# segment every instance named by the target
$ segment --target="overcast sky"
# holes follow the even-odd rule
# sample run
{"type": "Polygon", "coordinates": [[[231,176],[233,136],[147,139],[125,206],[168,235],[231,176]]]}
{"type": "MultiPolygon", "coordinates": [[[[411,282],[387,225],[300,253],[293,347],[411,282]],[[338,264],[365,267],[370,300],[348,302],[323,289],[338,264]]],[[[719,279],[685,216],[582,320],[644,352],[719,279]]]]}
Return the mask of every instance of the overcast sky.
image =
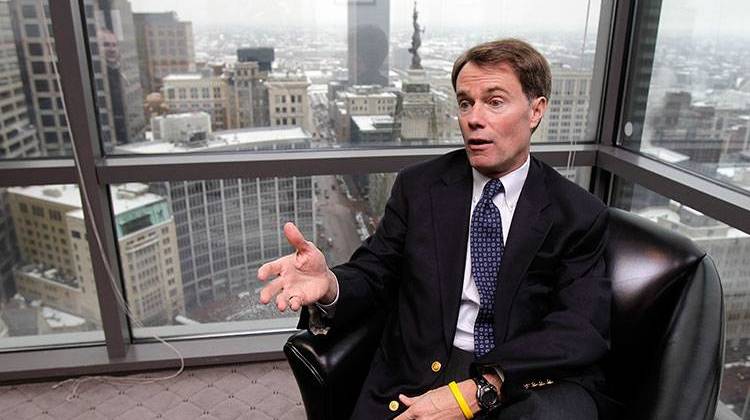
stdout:
{"type": "MultiPolygon", "coordinates": [[[[543,29],[562,30],[583,30],[588,0],[419,0],[420,23],[434,32],[446,27],[487,28],[497,27],[520,28],[534,31],[543,29]]],[[[342,26],[346,24],[347,0],[162,0],[130,0],[134,11],[176,11],[181,19],[191,21],[197,24],[246,24],[250,26],[304,26],[313,28],[333,25],[342,26]]],[[[700,36],[714,36],[726,34],[750,34],[747,28],[747,22],[750,18],[750,0],[663,0],[660,29],[661,33],[683,32],[687,31],[700,36]]],[[[411,27],[412,0],[391,0],[391,20],[393,30],[411,27]]],[[[591,0],[589,28],[594,29],[598,22],[600,1],[591,0]]]]}
{"type": "MultiPolygon", "coordinates": [[[[536,1],[501,0],[419,0],[420,23],[430,29],[437,30],[444,27],[473,27],[503,26],[536,29],[547,27],[582,30],[585,23],[587,0],[558,0],[536,1]]],[[[135,12],[176,10],[181,19],[190,20],[198,24],[203,23],[244,23],[249,25],[270,24],[317,26],[326,25],[346,25],[347,0],[281,0],[265,1],[231,0],[130,0],[135,12]]],[[[411,28],[412,0],[391,0],[391,20],[393,28],[411,28]]],[[[596,0],[591,0],[591,17],[598,18],[600,6],[596,0]]],[[[596,24],[593,19],[590,24],[596,24]]]]}

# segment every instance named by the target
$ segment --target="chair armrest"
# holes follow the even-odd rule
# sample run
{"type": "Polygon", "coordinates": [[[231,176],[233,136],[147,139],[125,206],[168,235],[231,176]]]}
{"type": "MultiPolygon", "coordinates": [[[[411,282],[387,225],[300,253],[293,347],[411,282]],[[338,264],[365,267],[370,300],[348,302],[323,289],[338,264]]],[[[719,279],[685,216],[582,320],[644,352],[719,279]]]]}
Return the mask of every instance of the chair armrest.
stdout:
{"type": "Polygon", "coordinates": [[[308,419],[330,419],[349,418],[353,409],[370,366],[375,351],[382,336],[383,324],[382,317],[375,317],[351,330],[336,333],[332,330],[326,335],[313,335],[309,330],[303,330],[289,338],[284,347],[284,351],[298,384],[307,414],[308,419]]]}

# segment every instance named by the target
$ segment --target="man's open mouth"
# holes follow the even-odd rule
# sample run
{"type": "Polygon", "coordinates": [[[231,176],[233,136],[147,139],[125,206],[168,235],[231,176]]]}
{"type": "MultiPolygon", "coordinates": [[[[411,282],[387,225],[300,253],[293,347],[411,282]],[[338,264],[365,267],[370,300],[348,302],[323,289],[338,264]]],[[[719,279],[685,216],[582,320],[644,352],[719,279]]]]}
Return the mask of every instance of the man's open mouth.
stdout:
{"type": "Polygon", "coordinates": [[[492,141],[484,139],[469,139],[468,144],[471,146],[479,146],[492,143],[492,141]]]}

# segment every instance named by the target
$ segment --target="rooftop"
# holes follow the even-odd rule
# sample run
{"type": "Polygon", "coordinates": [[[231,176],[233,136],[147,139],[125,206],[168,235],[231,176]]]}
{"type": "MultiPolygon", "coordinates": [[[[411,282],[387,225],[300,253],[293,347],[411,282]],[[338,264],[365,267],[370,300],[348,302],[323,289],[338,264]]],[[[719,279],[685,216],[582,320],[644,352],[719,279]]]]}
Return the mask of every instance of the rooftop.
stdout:
{"type": "Polygon", "coordinates": [[[198,73],[186,73],[184,74],[170,74],[162,78],[163,82],[174,81],[200,80],[204,77],[198,73]]]}
{"type": "Polygon", "coordinates": [[[151,121],[164,119],[169,120],[187,119],[202,118],[210,118],[209,114],[203,111],[196,112],[191,112],[181,113],[169,114],[158,116],[154,116],[151,121]]]}
{"type": "MultiPolygon", "coordinates": [[[[71,211],[66,213],[72,217],[83,218],[83,214],[79,189],[77,185],[65,184],[60,185],[54,185],[19,187],[12,187],[8,189],[10,193],[70,207],[72,207],[71,211]]],[[[140,183],[129,183],[125,184],[112,186],[113,202],[113,210],[116,215],[129,211],[133,209],[155,203],[164,200],[164,198],[152,193],[148,193],[148,186],[140,183]]]]}
{"type": "Polygon", "coordinates": [[[192,143],[186,142],[164,142],[160,141],[133,143],[117,147],[116,151],[120,153],[141,154],[159,154],[193,152],[218,151],[251,150],[255,147],[267,145],[300,143],[310,141],[310,136],[301,127],[262,127],[260,128],[247,128],[231,130],[218,131],[211,134],[209,139],[192,143]]]}
{"type": "Polygon", "coordinates": [[[18,268],[17,272],[34,279],[53,283],[57,285],[66,287],[79,292],[79,282],[77,277],[73,276],[66,276],[57,269],[53,267],[40,264],[28,264],[18,268]]]}
{"type": "Polygon", "coordinates": [[[392,129],[394,121],[393,117],[386,115],[366,115],[364,116],[353,116],[351,117],[354,123],[359,129],[361,131],[370,131],[387,128],[388,130],[392,129]]]}

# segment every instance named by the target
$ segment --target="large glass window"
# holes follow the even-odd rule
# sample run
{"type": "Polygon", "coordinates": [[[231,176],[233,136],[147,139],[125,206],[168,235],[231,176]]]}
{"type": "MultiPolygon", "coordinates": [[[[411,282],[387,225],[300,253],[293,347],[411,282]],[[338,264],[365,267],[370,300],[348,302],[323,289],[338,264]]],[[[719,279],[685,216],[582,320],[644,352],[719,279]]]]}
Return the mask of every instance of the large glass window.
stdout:
{"type": "Polygon", "coordinates": [[[691,170],[726,184],[747,190],[750,186],[750,110],[748,106],[748,64],[750,57],[745,47],[750,34],[746,21],[750,7],[747,2],[737,1],[724,2],[720,5],[707,1],[650,0],[642,3],[634,56],[630,59],[631,88],[627,96],[620,144],[665,162],[691,170]]]}
{"type": "Polygon", "coordinates": [[[105,149],[110,153],[167,153],[246,149],[248,145],[237,146],[229,139],[275,129],[280,135],[291,129],[310,140],[305,147],[378,147],[447,144],[462,144],[450,74],[453,61],[463,50],[480,42],[511,36],[527,39],[549,58],[554,78],[547,117],[534,135],[534,142],[572,142],[593,141],[593,130],[586,131],[594,122],[600,82],[592,78],[600,3],[587,0],[547,1],[533,6],[477,0],[458,3],[431,1],[414,2],[397,0],[303,2],[291,0],[248,6],[236,2],[221,8],[206,0],[188,0],[167,6],[143,0],[96,3],[87,9],[98,15],[96,35],[88,33],[92,61],[103,64],[99,76],[107,80],[98,100],[99,110],[108,110],[109,122],[100,118],[105,149]],[[204,147],[218,141],[226,146],[204,147]]]}
{"type": "Polygon", "coordinates": [[[158,182],[149,184],[131,183],[113,186],[111,190],[120,258],[127,297],[134,314],[147,328],[134,330],[135,336],[190,334],[233,330],[256,331],[295,327],[297,314],[292,312],[279,314],[275,307],[258,304],[258,292],[263,285],[256,278],[257,269],[263,264],[293,251],[283,235],[282,228],[287,221],[295,222],[304,235],[323,251],[329,264],[334,265],[346,261],[362,240],[373,231],[383,211],[395,174],[370,174],[210,180],[158,182]]]}
{"type": "Polygon", "coordinates": [[[716,264],[723,288],[726,317],[726,344],[725,367],[719,401],[739,415],[745,415],[750,399],[746,379],[750,374],[747,361],[750,356],[750,269],[750,234],[731,227],[683,204],[647,189],[637,184],[622,181],[616,189],[613,198],[613,206],[628,210],[647,218],[666,228],[677,232],[690,238],[711,257],[716,264]]]}
{"type": "Polygon", "coordinates": [[[88,245],[79,189],[74,185],[47,185],[41,186],[0,188],[0,350],[60,344],[95,342],[103,341],[98,300],[88,245]]]}

